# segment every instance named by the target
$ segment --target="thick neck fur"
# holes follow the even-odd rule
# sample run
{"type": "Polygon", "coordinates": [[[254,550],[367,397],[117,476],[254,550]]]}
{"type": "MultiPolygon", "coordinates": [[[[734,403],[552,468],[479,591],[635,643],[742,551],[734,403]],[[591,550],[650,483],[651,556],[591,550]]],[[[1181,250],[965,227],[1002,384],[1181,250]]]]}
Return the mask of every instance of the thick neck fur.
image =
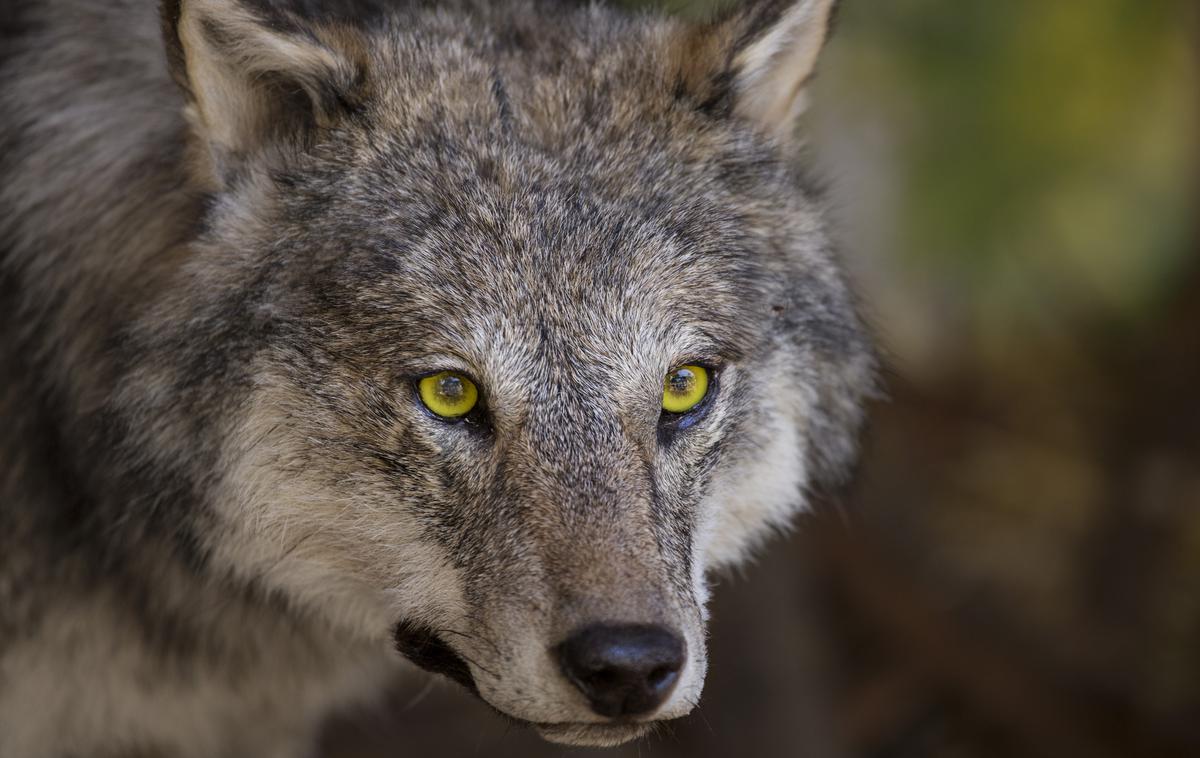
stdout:
{"type": "Polygon", "coordinates": [[[90,754],[219,756],[297,754],[329,704],[375,687],[388,672],[386,650],[342,640],[326,626],[210,571],[196,544],[189,547],[186,523],[173,528],[139,511],[139,487],[179,488],[176,497],[188,497],[185,484],[129,480],[143,475],[134,469],[112,476],[83,470],[80,461],[103,457],[121,429],[99,412],[100,400],[118,390],[109,342],[125,319],[183,262],[177,245],[198,220],[204,198],[184,181],[186,127],[180,93],[167,76],[155,13],[149,0],[111,0],[107,2],[56,2],[19,9],[16,28],[46,26],[27,50],[15,41],[5,55],[0,105],[6,114],[0,148],[0,318],[0,379],[0,461],[0,553],[6,557],[0,572],[0,755],[90,754]],[[103,535],[140,531],[136,556],[103,535]],[[161,677],[164,666],[179,670],[182,676],[161,677]]]}

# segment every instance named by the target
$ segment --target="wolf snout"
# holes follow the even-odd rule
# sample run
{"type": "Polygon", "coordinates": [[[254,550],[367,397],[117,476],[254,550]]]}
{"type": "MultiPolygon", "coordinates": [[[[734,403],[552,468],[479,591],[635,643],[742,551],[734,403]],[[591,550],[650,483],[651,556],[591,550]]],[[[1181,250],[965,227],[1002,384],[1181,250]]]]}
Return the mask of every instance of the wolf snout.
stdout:
{"type": "Polygon", "coordinates": [[[641,624],[627,625],[596,624],[580,628],[558,647],[559,659],[566,678],[585,695],[593,711],[602,716],[611,718],[639,716],[652,712],[663,703],[674,689],[685,661],[686,645],[678,634],[662,626],[641,624]]]}

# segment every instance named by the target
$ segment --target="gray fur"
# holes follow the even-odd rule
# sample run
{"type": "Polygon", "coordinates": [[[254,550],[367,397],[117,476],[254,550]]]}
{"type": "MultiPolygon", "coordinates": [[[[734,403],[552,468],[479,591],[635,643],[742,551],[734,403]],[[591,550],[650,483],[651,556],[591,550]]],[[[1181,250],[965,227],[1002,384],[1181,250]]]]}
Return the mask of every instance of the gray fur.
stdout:
{"type": "Polygon", "coordinates": [[[806,188],[791,125],[828,22],[828,0],[761,1],[702,26],[600,6],[545,1],[339,4],[324,9],[232,0],[166,2],[161,21],[151,0],[18,2],[0,22],[6,48],[0,66],[0,420],[0,754],[302,755],[327,709],[373,696],[401,666],[396,629],[431,633],[462,662],[466,683],[499,710],[565,742],[608,745],[641,734],[645,724],[604,724],[562,677],[549,650],[581,623],[664,623],[685,636],[689,659],[676,693],[650,720],[682,716],[696,703],[704,675],[705,575],[738,559],[803,505],[808,488],[840,479],[850,462],[874,361],[832,253],[819,198],[806,188]],[[464,424],[445,424],[420,409],[413,380],[441,368],[475,376],[487,408],[464,424]],[[659,423],[662,375],[686,360],[716,368],[715,394],[690,426],[659,423]]]}

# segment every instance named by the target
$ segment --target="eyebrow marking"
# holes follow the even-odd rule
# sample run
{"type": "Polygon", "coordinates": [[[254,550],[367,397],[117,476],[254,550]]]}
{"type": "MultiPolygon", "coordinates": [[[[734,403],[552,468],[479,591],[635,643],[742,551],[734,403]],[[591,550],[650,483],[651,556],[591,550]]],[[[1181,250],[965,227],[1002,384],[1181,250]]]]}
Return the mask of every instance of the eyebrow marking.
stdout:
{"type": "Polygon", "coordinates": [[[497,105],[498,113],[502,129],[506,134],[511,133],[514,122],[511,101],[498,70],[493,67],[491,74],[491,91],[497,105]]]}

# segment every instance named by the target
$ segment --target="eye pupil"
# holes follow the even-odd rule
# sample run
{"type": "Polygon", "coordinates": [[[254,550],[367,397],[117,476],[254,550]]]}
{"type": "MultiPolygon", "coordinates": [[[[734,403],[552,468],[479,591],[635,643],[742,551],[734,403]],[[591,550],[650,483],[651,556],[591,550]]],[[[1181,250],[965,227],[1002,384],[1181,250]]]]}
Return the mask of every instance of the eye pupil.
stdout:
{"type": "Polygon", "coordinates": [[[444,400],[454,403],[460,402],[465,393],[464,385],[459,377],[452,375],[446,375],[441,378],[438,383],[438,393],[444,400]]]}
{"type": "Polygon", "coordinates": [[[674,371],[668,378],[668,386],[671,392],[681,395],[685,395],[692,391],[696,383],[695,375],[688,369],[684,368],[674,371]]]}

